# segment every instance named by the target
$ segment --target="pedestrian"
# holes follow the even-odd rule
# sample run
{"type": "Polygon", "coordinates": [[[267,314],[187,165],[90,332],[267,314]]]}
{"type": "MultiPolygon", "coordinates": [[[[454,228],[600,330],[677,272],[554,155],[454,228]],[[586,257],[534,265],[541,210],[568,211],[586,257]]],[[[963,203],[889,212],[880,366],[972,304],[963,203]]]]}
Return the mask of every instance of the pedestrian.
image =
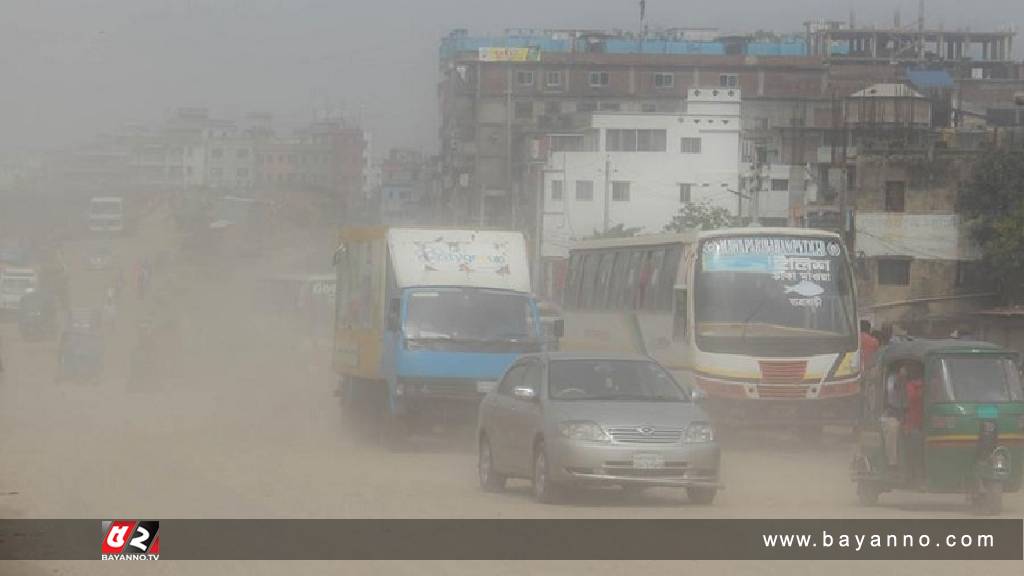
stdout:
{"type": "Polygon", "coordinates": [[[872,330],[870,321],[866,320],[860,320],[860,334],[859,336],[863,368],[868,369],[873,365],[876,354],[880,346],[880,342],[871,334],[872,330]]]}

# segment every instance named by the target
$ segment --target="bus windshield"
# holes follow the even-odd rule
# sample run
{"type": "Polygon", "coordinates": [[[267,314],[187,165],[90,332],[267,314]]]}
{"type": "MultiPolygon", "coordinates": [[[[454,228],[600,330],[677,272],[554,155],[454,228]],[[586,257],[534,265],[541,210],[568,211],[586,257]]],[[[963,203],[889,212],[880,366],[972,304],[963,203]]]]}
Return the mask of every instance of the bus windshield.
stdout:
{"type": "Polygon", "coordinates": [[[854,305],[849,272],[841,244],[833,239],[790,236],[746,236],[707,239],[701,245],[694,286],[697,347],[709,352],[780,356],[856,349],[854,305]]]}

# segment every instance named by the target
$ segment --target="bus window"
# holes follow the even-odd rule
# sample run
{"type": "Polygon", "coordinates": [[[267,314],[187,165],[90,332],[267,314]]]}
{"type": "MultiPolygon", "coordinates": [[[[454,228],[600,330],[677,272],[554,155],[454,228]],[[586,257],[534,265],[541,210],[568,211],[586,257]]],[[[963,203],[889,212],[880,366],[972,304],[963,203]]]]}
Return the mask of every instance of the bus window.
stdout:
{"type": "Polygon", "coordinates": [[[595,253],[589,253],[584,256],[583,263],[583,272],[580,308],[590,308],[594,306],[595,302],[595,288],[597,277],[598,261],[601,254],[595,253]]]}
{"type": "Polygon", "coordinates": [[[659,276],[657,309],[662,310],[671,310],[673,305],[673,292],[682,256],[682,245],[675,245],[668,248],[661,269],[659,276]]]}
{"type": "Polygon", "coordinates": [[[639,296],[639,285],[640,273],[644,256],[644,252],[638,249],[632,252],[630,256],[628,278],[627,300],[624,307],[628,309],[636,309],[639,296]]]}
{"type": "Polygon", "coordinates": [[[568,276],[564,296],[564,305],[569,308],[577,307],[581,274],[581,256],[577,254],[573,254],[570,258],[568,270],[568,276]]]}
{"type": "Polygon", "coordinates": [[[608,302],[608,308],[613,309],[623,309],[628,301],[628,271],[630,256],[630,252],[626,251],[617,251],[612,274],[611,291],[608,302]]]}
{"type": "Polygon", "coordinates": [[[615,254],[614,252],[609,252],[601,255],[594,300],[593,307],[600,309],[605,309],[608,304],[608,296],[610,291],[611,275],[615,254]]]}
{"type": "Polygon", "coordinates": [[[642,291],[640,303],[640,307],[646,310],[650,310],[656,307],[659,280],[662,272],[661,267],[664,257],[664,249],[658,249],[652,251],[647,254],[641,276],[641,287],[642,291]]]}

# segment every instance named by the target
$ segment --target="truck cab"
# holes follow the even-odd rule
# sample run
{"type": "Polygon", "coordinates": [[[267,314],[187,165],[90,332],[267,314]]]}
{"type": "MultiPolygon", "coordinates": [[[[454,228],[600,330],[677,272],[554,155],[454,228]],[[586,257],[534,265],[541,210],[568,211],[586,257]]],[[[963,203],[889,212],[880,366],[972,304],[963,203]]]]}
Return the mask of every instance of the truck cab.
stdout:
{"type": "Polygon", "coordinates": [[[425,424],[457,426],[474,422],[479,400],[494,387],[506,369],[520,354],[540,351],[547,346],[539,306],[531,291],[525,241],[521,233],[508,231],[411,228],[345,230],[335,261],[337,269],[336,294],[335,367],[342,385],[342,397],[358,398],[356,412],[386,415],[381,422],[402,435],[425,424]]]}

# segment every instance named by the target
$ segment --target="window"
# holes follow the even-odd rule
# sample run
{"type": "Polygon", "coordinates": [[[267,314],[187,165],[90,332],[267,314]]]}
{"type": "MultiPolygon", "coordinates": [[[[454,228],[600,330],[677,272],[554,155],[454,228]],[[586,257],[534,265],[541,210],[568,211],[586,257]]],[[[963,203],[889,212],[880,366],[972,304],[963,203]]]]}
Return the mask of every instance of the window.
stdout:
{"type": "Polygon", "coordinates": [[[552,135],[550,138],[550,151],[554,152],[561,151],[585,151],[585,144],[583,135],[552,135]]]}
{"type": "Polygon", "coordinates": [[[239,178],[246,178],[249,176],[249,172],[248,168],[246,168],[242,167],[237,169],[236,173],[239,178]]]}
{"type": "Polygon", "coordinates": [[[597,110],[597,103],[592,101],[581,101],[577,103],[577,112],[593,112],[597,110]]]}
{"type": "Polygon", "coordinates": [[[666,151],[667,130],[642,130],[620,129],[607,129],[606,134],[606,151],[623,151],[627,152],[638,151],[666,151]]]}
{"type": "Polygon", "coordinates": [[[211,153],[211,157],[215,159],[219,159],[223,157],[223,150],[219,148],[214,148],[211,153]]]}
{"type": "Polygon", "coordinates": [[[617,102],[599,102],[599,110],[606,111],[621,111],[621,104],[617,102]]]}
{"type": "Polygon", "coordinates": [[[552,180],[550,183],[550,192],[552,201],[562,201],[564,197],[564,180],[552,180]]]}
{"type": "Polygon", "coordinates": [[[249,157],[249,149],[242,148],[244,149],[238,149],[237,152],[237,158],[242,159],[244,159],[249,157]]]}
{"type": "Polygon", "coordinates": [[[547,115],[558,115],[561,111],[561,105],[559,101],[555,100],[545,102],[544,107],[544,113],[547,115]]]}
{"type": "Polygon", "coordinates": [[[911,259],[880,259],[877,261],[878,285],[890,285],[905,286],[909,285],[910,269],[911,259]]]}
{"type": "Polygon", "coordinates": [[[686,154],[701,154],[701,138],[683,137],[681,139],[680,152],[686,154]]]}
{"type": "Polygon", "coordinates": [[[515,387],[518,387],[524,380],[528,365],[524,363],[513,366],[504,377],[498,388],[498,394],[511,396],[515,387]]]}
{"type": "Polygon", "coordinates": [[[723,87],[734,88],[738,86],[738,75],[734,74],[720,74],[720,86],[723,87]]]}
{"type": "Polygon", "coordinates": [[[630,201],[630,182],[626,181],[614,181],[612,184],[612,200],[618,202],[626,202],[630,201]]]}
{"type": "Polygon", "coordinates": [[[534,82],[534,71],[519,70],[516,74],[516,83],[521,86],[532,86],[534,82]]]}
{"type": "Polygon", "coordinates": [[[587,180],[577,180],[575,183],[575,197],[577,201],[593,201],[593,181],[587,180]]]}
{"type": "Polygon", "coordinates": [[[641,111],[645,113],[655,113],[657,110],[657,105],[654,103],[643,103],[641,106],[641,111]]]}
{"type": "Polygon", "coordinates": [[[514,114],[516,119],[530,119],[533,115],[533,103],[530,101],[520,101],[515,103],[515,107],[514,114]]]}
{"type": "Polygon", "coordinates": [[[688,203],[692,201],[692,183],[679,183],[679,199],[680,203],[688,203]]]}
{"type": "Polygon", "coordinates": [[[609,84],[609,72],[589,72],[589,85],[592,87],[603,87],[609,84]]]}
{"type": "Polygon", "coordinates": [[[885,211],[890,212],[905,212],[905,182],[901,181],[887,181],[885,185],[885,211]]]}
{"type": "Polygon", "coordinates": [[[215,167],[210,169],[210,173],[211,177],[218,178],[222,177],[222,169],[218,167],[215,167]]]}
{"type": "Polygon", "coordinates": [[[789,179],[771,179],[771,191],[788,191],[789,187],[789,179]]]}
{"type": "Polygon", "coordinates": [[[545,74],[545,85],[549,87],[557,87],[561,85],[562,81],[562,76],[561,71],[547,71],[545,74]]]}
{"type": "Polygon", "coordinates": [[[674,86],[674,75],[671,73],[655,73],[653,78],[654,80],[654,86],[657,88],[670,88],[674,86]]]}

